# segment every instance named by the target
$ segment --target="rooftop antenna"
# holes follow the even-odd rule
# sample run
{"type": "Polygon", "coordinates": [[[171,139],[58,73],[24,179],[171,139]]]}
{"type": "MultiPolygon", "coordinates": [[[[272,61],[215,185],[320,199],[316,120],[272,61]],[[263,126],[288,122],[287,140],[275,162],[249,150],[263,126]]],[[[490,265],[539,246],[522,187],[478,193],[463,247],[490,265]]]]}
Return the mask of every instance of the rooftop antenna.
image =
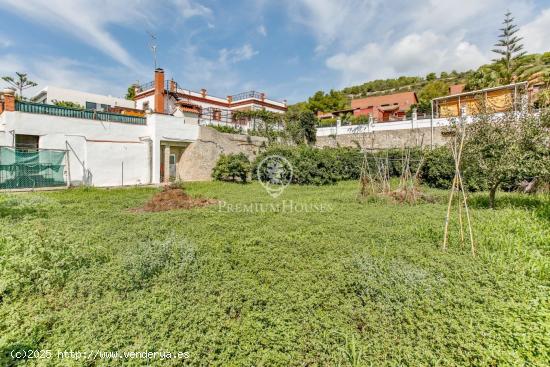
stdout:
{"type": "Polygon", "coordinates": [[[147,31],[147,35],[148,34],[150,38],[149,41],[149,46],[153,54],[154,64],[154,68],[157,69],[157,56],[156,52],[157,48],[156,40],[157,40],[156,36],[151,32],[147,31]]]}

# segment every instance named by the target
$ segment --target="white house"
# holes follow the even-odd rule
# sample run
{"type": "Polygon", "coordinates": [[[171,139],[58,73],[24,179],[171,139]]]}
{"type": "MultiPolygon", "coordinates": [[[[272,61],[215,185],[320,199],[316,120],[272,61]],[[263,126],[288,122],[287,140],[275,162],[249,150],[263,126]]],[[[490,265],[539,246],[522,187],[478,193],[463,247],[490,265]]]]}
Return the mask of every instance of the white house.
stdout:
{"type": "Polygon", "coordinates": [[[257,110],[261,109],[277,113],[283,113],[287,111],[287,101],[278,101],[267,98],[267,94],[254,91],[245,92],[229,96],[225,98],[208,95],[206,88],[198,92],[182,88],[173,80],[165,81],[163,69],[156,69],[154,81],[136,87],[135,103],[137,109],[145,110],[150,109],[158,113],[173,114],[179,107],[195,108],[200,112],[199,121],[201,125],[216,124],[235,124],[239,122],[233,120],[233,112],[239,110],[257,110]]]}
{"type": "MultiPolygon", "coordinates": [[[[179,117],[170,115],[149,113],[144,117],[129,116],[97,111],[85,111],[16,100],[12,90],[4,89],[0,106],[0,151],[0,159],[11,159],[11,162],[0,162],[0,181],[12,179],[14,174],[16,159],[8,158],[10,150],[36,152],[35,166],[48,165],[48,152],[66,152],[62,165],[68,182],[72,185],[85,184],[97,186],[111,186],[145,184],[158,184],[164,181],[179,178],[178,166],[185,148],[191,143],[197,141],[199,134],[198,113],[183,111],[179,113],[179,117]],[[13,164],[14,168],[5,168],[13,164]]],[[[33,175],[43,174],[37,171],[33,175]]]]}
{"type": "Polygon", "coordinates": [[[32,102],[47,104],[53,104],[59,101],[73,102],[87,109],[91,110],[106,111],[111,107],[116,107],[135,108],[135,102],[127,99],[84,92],[68,89],[51,86],[47,86],[31,99],[32,102]]]}
{"type": "Polygon", "coordinates": [[[181,89],[172,81],[165,83],[163,69],[156,69],[153,87],[142,91],[136,97],[136,102],[118,98],[51,87],[47,87],[30,101],[17,101],[13,89],[4,89],[0,94],[0,189],[13,188],[43,187],[49,185],[76,185],[113,186],[147,184],[158,184],[176,179],[186,180],[209,179],[213,165],[221,152],[243,152],[254,155],[263,140],[224,135],[212,129],[200,126],[205,114],[210,113],[210,118],[219,119],[222,110],[263,108],[279,112],[286,111],[286,103],[268,100],[265,95],[254,92],[222,99],[181,89]],[[86,109],[69,108],[53,105],[54,101],[70,101],[86,107],[86,109]]]}

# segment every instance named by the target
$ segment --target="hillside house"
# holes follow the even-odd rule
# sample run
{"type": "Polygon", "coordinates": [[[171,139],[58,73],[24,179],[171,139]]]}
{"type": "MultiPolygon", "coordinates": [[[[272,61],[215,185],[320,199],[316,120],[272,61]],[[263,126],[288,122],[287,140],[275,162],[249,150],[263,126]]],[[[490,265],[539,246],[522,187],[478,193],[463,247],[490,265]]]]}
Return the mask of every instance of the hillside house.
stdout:
{"type": "Polygon", "coordinates": [[[419,103],[415,92],[403,92],[400,93],[355,99],[351,100],[351,107],[354,115],[368,115],[372,116],[373,120],[377,122],[381,122],[401,120],[405,119],[407,113],[413,104],[419,103]]]}
{"type": "Polygon", "coordinates": [[[528,82],[522,82],[507,85],[467,92],[456,93],[446,96],[433,99],[433,110],[435,118],[448,118],[471,115],[474,115],[484,110],[490,113],[496,113],[514,110],[520,110],[527,106],[529,101],[529,95],[527,91],[528,82]]]}

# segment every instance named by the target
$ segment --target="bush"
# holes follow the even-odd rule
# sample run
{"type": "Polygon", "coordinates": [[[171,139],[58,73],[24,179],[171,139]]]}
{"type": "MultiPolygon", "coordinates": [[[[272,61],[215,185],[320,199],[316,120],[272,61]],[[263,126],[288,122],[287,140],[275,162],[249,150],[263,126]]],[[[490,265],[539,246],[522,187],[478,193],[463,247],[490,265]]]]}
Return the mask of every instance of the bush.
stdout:
{"type": "MultiPolygon", "coordinates": [[[[285,157],[293,167],[293,176],[292,183],[304,185],[319,185],[332,184],[339,181],[359,179],[364,157],[363,152],[358,148],[345,147],[320,149],[307,146],[283,146],[278,145],[270,147],[264,152],[258,156],[253,165],[253,178],[257,179],[256,174],[257,166],[266,156],[277,155],[285,157]]],[[[454,175],[454,162],[450,148],[443,146],[430,150],[415,148],[409,149],[410,159],[410,170],[413,175],[417,172],[418,166],[424,156],[424,160],[419,172],[420,181],[430,187],[444,189],[449,189],[454,175]]],[[[395,148],[368,153],[368,161],[371,174],[376,174],[378,170],[377,159],[388,160],[389,177],[400,177],[403,171],[403,162],[406,152],[402,149],[395,148]]],[[[466,189],[473,192],[487,190],[487,186],[484,174],[479,165],[462,161],[462,175],[466,189]]],[[[524,177],[516,175],[503,184],[503,188],[509,191],[513,190],[524,177]]]]}
{"type": "Polygon", "coordinates": [[[430,151],[426,151],[424,163],[420,171],[420,177],[421,181],[431,187],[445,189],[450,188],[452,180],[454,176],[454,161],[450,150],[446,147],[437,147],[430,151]]]}
{"type": "Polygon", "coordinates": [[[212,172],[212,176],[215,180],[224,181],[229,181],[246,183],[251,169],[251,164],[247,157],[244,153],[240,153],[236,154],[227,154],[229,155],[221,154],[212,172]]]}
{"type": "Polygon", "coordinates": [[[360,150],[356,148],[328,148],[320,149],[303,145],[298,147],[282,146],[272,146],[258,156],[254,164],[253,175],[256,175],[257,167],[264,158],[271,155],[277,155],[285,157],[291,164],[293,171],[293,176],[292,183],[305,185],[309,184],[314,185],[319,185],[332,184],[342,180],[359,179],[362,158],[362,154],[360,150]]]}

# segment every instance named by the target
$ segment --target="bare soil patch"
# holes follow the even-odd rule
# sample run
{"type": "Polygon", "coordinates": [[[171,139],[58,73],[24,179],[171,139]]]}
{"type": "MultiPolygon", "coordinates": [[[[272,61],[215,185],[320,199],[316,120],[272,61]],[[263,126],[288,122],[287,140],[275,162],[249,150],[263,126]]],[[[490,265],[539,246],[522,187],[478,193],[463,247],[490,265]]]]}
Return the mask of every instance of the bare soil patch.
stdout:
{"type": "Polygon", "coordinates": [[[132,211],[143,212],[156,212],[173,210],[178,209],[189,209],[216,204],[218,201],[213,199],[197,197],[193,197],[189,195],[181,188],[176,188],[167,186],[160,192],[154,195],[143,207],[134,209],[132,211]]]}

